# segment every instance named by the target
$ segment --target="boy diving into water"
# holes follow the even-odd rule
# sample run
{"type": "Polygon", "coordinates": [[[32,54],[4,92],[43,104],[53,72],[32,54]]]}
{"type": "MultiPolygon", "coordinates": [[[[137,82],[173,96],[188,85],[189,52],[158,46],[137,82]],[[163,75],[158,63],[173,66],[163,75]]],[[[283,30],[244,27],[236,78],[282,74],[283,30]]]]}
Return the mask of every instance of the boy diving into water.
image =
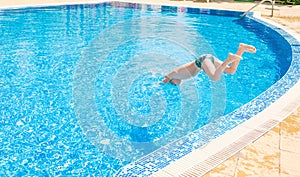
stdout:
{"type": "Polygon", "coordinates": [[[238,49],[235,54],[229,53],[226,60],[223,62],[214,56],[210,54],[206,54],[202,55],[197,59],[196,60],[189,63],[183,65],[175,69],[165,76],[165,77],[162,82],[165,83],[169,82],[175,85],[179,85],[183,79],[184,80],[185,80],[195,76],[202,70],[214,81],[218,81],[220,78],[223,72],[230,74],[234,74],[236,71],[241,59],[244,52],[256,53],[256,48],[253,46],[242,43],[240,43],[238,49]]]}

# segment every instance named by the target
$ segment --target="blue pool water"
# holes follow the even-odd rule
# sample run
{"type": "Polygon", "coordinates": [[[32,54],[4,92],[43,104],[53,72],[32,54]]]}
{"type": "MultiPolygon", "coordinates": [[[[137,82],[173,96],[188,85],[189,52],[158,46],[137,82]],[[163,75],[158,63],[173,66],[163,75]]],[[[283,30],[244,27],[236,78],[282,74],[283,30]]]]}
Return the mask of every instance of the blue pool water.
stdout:
{"type": "Polygon", "coordinates": [[[1,10],[0,15],[0,161],[0,175],[9,176],[64,176],[68,175],[79,176],[111,176],[123,166],[215,120],[219,117],[233,111],[253,99],[266,90],[285,74],[291,62],[291,48],[285,40],[269,28],[247,18],[241,19],[233,12],[224,15],[216,11],[208,11],[220,15],[208,15],[206,10],[162,6],[113,3],[104,3],[95,5],[78,5],[1,10]],[[245,53],[235,75],[224,75],[219,82],[213,83],[202,73],[178,87],[173,85],[160,83],[164,75],[175,67],[193,60],[200,54],[211,53],[224,60],[229,52],[235,52],[240,41],[256,46],[257,54],[245,53]],[[131,8],[123,8],[124,5],[131,8]]]}

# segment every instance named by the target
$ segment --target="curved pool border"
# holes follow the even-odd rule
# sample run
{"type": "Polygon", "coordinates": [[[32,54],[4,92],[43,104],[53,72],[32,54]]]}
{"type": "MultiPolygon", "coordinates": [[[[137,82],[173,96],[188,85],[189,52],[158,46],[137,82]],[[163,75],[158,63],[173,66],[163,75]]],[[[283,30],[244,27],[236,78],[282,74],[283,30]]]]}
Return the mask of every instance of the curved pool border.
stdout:
{"type": "MultiPolygon", "coordinates": [[[[300,70],[300,35],[294,31],[267,19],[261,18],[259,14],[255,14],[248,17],[271,28],[282,36],[290,43],[292,51],[292,62],[290,67],[286,74],[277,82],[266,91],[250,102],[233,112],[222,117],[217,121],[203,127],[157,150],[152,153],[137,160],[121,168],[116,174],[116,176],[155,176],[159,177],[178,176],[200,176],[205,174],[241,150],[277,125],[283,120],[300,105],[300,89],[300,72],[296,72],[300,70]]],[[[14,8],[38,6],[81,4],[111,2],[110,0],[104,1],[99,0],[97,1],[85,2],[45,4],[31,5],[22,5],[3,7],[6,8],[14,8]]],[[[203,8],[205,13],[211,10],[215,12],[243,13],[239,11],[218,10],[203,8]]],[[[182,6],[175,7],[184,7],[196,9],[201,9],[201,7],[182,6]]],[[[146,3],[148,4],[174,6],[169,4],[146,3]]],[[[143,2],[135,2],[133,3],[143,4],[143,2]]]]}
{"type": "MultiPolygon", "coordinates": [[[[246,17],[273,30],[284,38],[290,45],[292,53],[292,59],[290,67],[284,76],[267,90],[251,101],[236,110],[201,128],[192,132],[185,136],[125,166],[118,171],[116,176],[151,176],[156,177],[187,176],[202,176],[225,161],[269,131],[281,122],[300,105],[300,94],[298,90],[300,89],[300,58],[300,35],[294,31],[287,28],[272,21],[261,17],[259,13],[251,13],[246,17]]],[[[244,12],[241,11],[219,10],[205,8],[204,13],[222,15],[230,15],[244,12]]],[[[176,7],[183,7],[197,9],[201,12],[201,7],[175,6],[176,7]]],[[[172,5],[165,5],[173,7],[172,5]]]]}

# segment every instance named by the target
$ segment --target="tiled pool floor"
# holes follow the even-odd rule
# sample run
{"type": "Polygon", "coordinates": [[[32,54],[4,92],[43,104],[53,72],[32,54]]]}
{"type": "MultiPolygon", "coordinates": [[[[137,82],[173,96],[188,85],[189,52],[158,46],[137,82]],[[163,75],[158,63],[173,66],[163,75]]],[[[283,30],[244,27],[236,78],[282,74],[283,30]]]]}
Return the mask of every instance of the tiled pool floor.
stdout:
{"type": "Polygon", "coordinates": [[[300,170],[299,166],[300,162],[300,106],[298,109],[290,115],[282,122],[256,141],[241,151],[207,174],[206,173],[205,177],[213,177],[217,176],[228,177],[259,176],[268,177],[295,177],[300,176],[300,170]]]}

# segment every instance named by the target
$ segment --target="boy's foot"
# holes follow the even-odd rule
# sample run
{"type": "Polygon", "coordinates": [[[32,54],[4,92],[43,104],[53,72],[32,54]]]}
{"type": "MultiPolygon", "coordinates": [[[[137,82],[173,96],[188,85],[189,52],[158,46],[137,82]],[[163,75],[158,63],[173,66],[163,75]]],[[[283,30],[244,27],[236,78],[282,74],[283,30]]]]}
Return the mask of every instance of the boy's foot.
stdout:
{"type": "Polygon", "coordinates": [[[256,52],[256,48],[253,46],[247,44],[241,43],[239,44],[239,48],[240,48],[244,51],[254,53],[256,52]]]}

